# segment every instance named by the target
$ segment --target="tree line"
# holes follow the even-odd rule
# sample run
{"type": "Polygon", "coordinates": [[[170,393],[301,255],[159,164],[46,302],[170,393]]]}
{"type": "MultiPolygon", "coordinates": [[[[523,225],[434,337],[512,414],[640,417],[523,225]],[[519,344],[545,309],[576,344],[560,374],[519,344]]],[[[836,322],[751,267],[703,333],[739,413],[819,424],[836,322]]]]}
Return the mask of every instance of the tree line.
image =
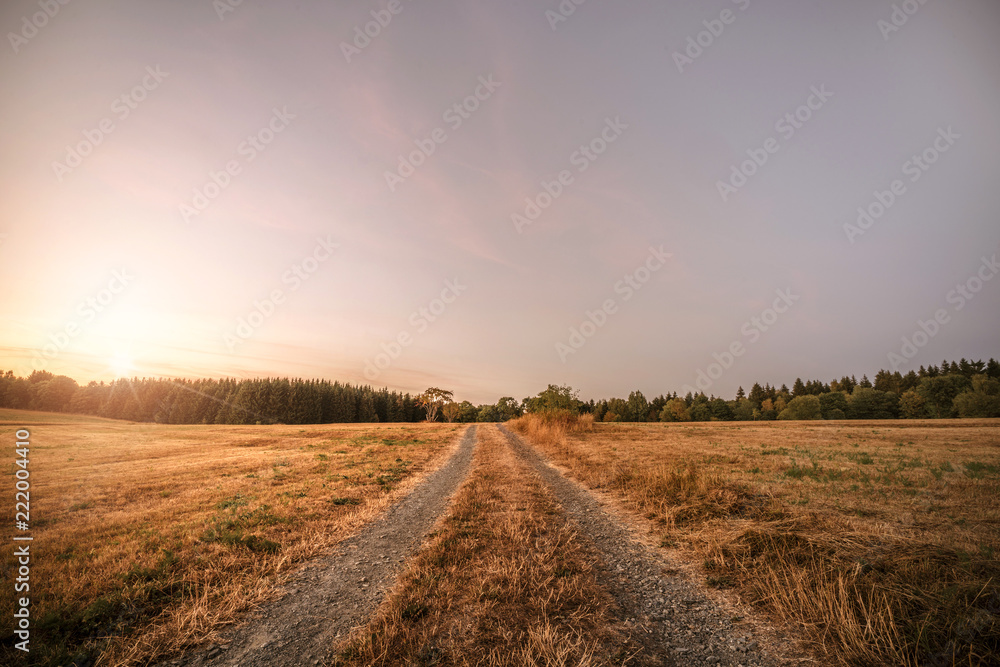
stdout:
{"type": "Polygon", "coordinates": [[[597,421],[738,421],[792,419],[891,419],[1000,417],[1000,363],[991,358],[988,362],[960,360],[920,368],[905,374],[880,369],[872,382],[865,374],[859,382],[853,375],[830,381],[796,379],[791,389],[782,383],[781,388],[755,383],[747,394],[741,385],[732,401],[702,393],[680,396],[676,393],[661,395],[648,401],[640,391],[632,391],[628,397],[585,402],[577,401],[576,410],[591,413],[597,421]]]}
{"type": "Polygon", "coordinates": [[[34,371],[27,377],[17,377],[13,371],[0,372],[0,408],[63,412],[162,424],[322,424],[355,422],[478,421],[488,422],[505,421],[521,415],[520,403],[507,395],[492,405],[474,405],[467,401],[455,403],[452,392],[433,387],[417,395],[337,382],[284,378],[201,380],[174,380],[162,378],[135,378],[80,385],[73,378],[44,371],[34,371]]]}
{"type": "Polygon", "coordinates": [[[991,358],[988,362],[960,360],[920,368],[905,375],[880,369],[873,380],[845,376],[829,382],[796,379],[792,387],[755,383],[747,394],[741,386],[732,400],[702,393],[680,396],[675,392],[648,399],[639,391],[632,391],[628,397],[581,401],[571,388],[553,385],[533,398],[502,397],[496,404],[475,405],[468,401],[455,402],[453,392],[433,387],[418,395],[338,382],[286,378],[177,380],[160,378],[123,379],[80,386],[73,378],[36,370],[26,377],[0,371],[0,407],[74,413],[143,422],[174,424],[305,424],[320,423],[445,421],[454,422],[492,422],[509,420],[525,413],[553,410],[592,414],[595,420],[608,422],[739,421],[787,419],[863,419],[1000,417],[1000,363],[991,358]]]}
{"type": "Polygon", "coordinates": [[[501,398],[496,404],[474,406],[469,401],[455,402],[451,391],[432,388],[418,395],[330,381],[282,378],[177,380],[160,378],[118,379],[109,383],[93,381],[83,387],[70,377],[36,370],[27,377],[16,376],[13,371],[0,372],[0,408],[23,409],[81,414],[140,422],[172,424],[314,424],[319,423],[448,421],[487,422],[505,421],[521,414],[520,403],[511,397],[501,398]]]}
{"type": "Polygon", "coordinates": [[[109,383],[92,382],[83,387],[67,376],[57,376],[45,371],[36,371],[26,378],[15,376],[11,370],[0,374],[0,407],[74,413],[134,421],[173,424],[299,424],[349,422],[409,422],[423,420],[425,410],[411,394],[337,382],[286,378],[177,380],[157,378],[118,379],[109,383]]]}

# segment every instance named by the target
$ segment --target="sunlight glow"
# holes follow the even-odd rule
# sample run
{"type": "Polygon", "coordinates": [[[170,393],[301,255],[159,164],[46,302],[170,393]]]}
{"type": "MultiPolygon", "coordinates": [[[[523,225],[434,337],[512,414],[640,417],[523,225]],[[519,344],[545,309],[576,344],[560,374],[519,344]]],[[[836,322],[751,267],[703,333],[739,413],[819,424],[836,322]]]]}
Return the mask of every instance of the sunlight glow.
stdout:
{"type": "Polygon", "coordinates": [[[116,377],[121,378],[125,378],[129,377],[134,369],[133,363],[131,357],[127,352],[119,351],[111,359],[108,365],[116,377]]]}

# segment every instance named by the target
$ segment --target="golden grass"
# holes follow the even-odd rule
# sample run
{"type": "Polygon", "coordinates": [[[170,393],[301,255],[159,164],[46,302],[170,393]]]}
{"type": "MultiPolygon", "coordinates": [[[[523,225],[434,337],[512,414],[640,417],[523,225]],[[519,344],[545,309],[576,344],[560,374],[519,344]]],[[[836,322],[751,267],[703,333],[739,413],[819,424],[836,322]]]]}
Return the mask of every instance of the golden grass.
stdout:
{"type": "Polygon", "coordinates": [[[479,444],[470,476],[457,493],[449,512],[430,541],[409,564],[392,594],[366,626],[357,630],[340,653],[338,665],[445,665],[542,666],[627,664],[631,650],[614,618],[612,598],[597,582],[592,566],[595,556],[576,536],[543,483],[511,450],[494,425],[479,425],[479,444]]]}
{"type": "Polygon", "coordinates": [[[854,665],[951,665],[998,664],[1000,651],[1000,529],[1000,420],[583,425],[556,427],[532,415],[511,424],[589,486],[617,493],[635,513],[656,525],[664,544],[703,564],[707,583],[734,591],[784,621],[800,627],[826,662],[854,665]]]}
{"type": "Polygon", "coordinates": [[[123,424],[121,420],[110,419],[101,417],[68,413],[62,413],[22,410],[18,409],[0,408],[0,425],[7,425],[19,428],[37,425],[70,424],[90,425],[97,424],[123,424]]]}
{"type": "MultiPolygon", "coordinates": [[[[375,515],[412,482],[413,475],[436,465],[453,443],[460,426],[437,424],[274,426],[165,426],[79,418],[67,424],[64,415],[3,411],[0,439],[13,449],[14,433],[24,423],[32,423],[30,444],[32,553],[31,593],[34,630],[31,645],[34,664],[64,664],[76,653],[88,654],[100,665],[144,664],[190,644],[214,638],[219,629],[267,599],[276,581],[295,564],[323,552],[375,515]]],[[[13,598],[0,595],[0,615],[11,618],[13,598]]],[[[13,463],[5,465],[2,484],[13,490],[13,463]]],[[[13,503],[6,502],[2,513],[7,526],[13,525],[13,503]]],[[[12,549],[3,550],[3,568],[13,567],[12,549]]]]}

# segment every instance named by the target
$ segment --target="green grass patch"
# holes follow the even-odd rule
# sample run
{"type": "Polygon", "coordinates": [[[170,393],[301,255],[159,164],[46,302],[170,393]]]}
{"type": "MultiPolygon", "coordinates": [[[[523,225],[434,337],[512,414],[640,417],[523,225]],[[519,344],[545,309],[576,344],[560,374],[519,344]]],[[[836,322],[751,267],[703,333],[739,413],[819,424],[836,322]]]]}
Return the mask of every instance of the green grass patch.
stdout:
{"type": "Polygon", "coordinates": [[[357,498],[347,497],[335,497],[328,500],[328,502],[334,505],[339,506],[352,506],[361,504],[361,500],[357,498]]]}
{"type": "Polygon", "coordinates": [[[976,461],[963,462],[965,469],[965,475],[970,478],[975,479],[979,479],[997,476],[1000,471],[1000,466],[976,461]]]}
{"type": "Polygon", "coordinates": [[[874,458],[867,452],[853,452],[846,455],[848,459],[860,465],[874,465],[874,458]]]}
{"type": "Polygon", "coordinates": [[[818,480],[822,477],[824,473],[823,469],[816,461],[812,461],[812,465],[808,467],[804,466],[800,466],[797,462],[793,460],[791,467],[785,470],[784,475],[790,478],[800,480],[807,478],[818,480]]]}

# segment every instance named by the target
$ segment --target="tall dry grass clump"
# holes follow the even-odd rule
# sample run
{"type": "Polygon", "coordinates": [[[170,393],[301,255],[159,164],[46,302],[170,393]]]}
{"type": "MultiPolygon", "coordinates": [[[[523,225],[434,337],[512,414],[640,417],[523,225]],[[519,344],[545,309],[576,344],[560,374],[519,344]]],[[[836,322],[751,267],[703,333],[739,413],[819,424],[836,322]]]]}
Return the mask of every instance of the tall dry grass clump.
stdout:
{"type": "Polygon", "coordinates": [[[584,433],[593,429],[594,423],[594,418],[592,414],[579,414],[564,410],[552,410],[547,412],[537,413],[529,413],[508,422],[509,426],[516,431],[531,438],[535,441],[555,446],[565,446],[566,438],[569,434],[584,433]]]}

